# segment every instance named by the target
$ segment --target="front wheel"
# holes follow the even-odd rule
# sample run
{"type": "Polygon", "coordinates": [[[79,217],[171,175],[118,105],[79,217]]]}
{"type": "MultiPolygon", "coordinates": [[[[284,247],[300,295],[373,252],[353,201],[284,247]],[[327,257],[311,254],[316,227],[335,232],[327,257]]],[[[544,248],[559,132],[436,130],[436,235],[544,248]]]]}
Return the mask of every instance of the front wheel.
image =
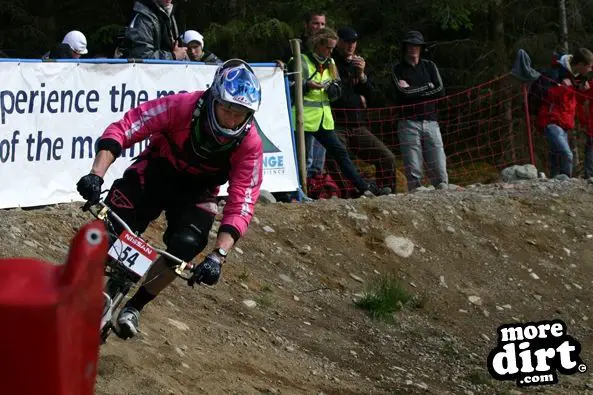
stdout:
{"type": "Polygon", "coordinates": [[[112,318],[115,312],[131,288],[132,284],[127,281],[118,279],[111,276],[107,281],[105,287],[105,291],[103,292],[104,298],[104,304],[103,315],[101,319],[100,330],[100,336],[101,344],[104,344],[111,333],[115,328],[112,322],[112,318]]]}

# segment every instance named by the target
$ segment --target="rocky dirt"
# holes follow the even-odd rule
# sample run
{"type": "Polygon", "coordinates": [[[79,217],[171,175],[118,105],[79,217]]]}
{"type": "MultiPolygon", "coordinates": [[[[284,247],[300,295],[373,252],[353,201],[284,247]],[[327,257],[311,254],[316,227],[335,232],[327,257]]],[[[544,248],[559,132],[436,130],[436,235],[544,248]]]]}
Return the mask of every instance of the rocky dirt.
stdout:
{"type": "MultiPolygon", "coordinates": [[[[126,342],[113,336],[102,349],[96,394],[212,394],[216,393],[339,394],[516,394],[532,392],[578,394],[593,393],[593,378],[590,372],[568,376],[560,374],[558,385],[526,389],[490,378],[485,359],[496,344],[498,325],[560,318],[567,323],[569,333],[581,342],[583,362],[593,364],[592,295],[593,271],[593,184],[580,180],[534,180],[511,184],[501,183],[454,190],[424,191],[411,194],[352,200],[333,200],[299,204],[259,204],[250,231],[230,256],[224,270],[224,280],[214,287],[189,288],[179,279],[143,312],[140,337],[126,342]],[[392,323],[375,320],[352,303],[383,274],[394,274],[416,301],[397,312],[392,323]]],[[[0,210],[0,257],[33,256],[56,262],[63,262],[71,236],[89,217],[79,210],[80,204],[66,204],[34,209],[0,210]]],[[[159,219],[144,236],[158,244],[164,223],[159,219]]]]}

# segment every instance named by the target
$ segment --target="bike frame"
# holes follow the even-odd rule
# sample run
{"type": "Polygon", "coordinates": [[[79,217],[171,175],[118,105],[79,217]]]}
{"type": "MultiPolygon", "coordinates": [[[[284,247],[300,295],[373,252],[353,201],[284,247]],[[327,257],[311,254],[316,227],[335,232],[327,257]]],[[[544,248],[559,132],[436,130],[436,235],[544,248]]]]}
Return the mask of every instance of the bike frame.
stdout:
{"type": "MultiPolygon", "coordinates": [[[[114,218],[124,229],[133,234],[137,235],[121,217],[120,217],[102,201],[96,204],[100,207],[96,212],[94,212],[91,205],[85,204],[82,211],[89,211],[98,219],[104,221],[109,220],[108,217],[114,218]]],[[[177,263],[174,272],[180,277],[186,280],[190,280],[182,273],[187,269],[191,269],[192,265],[173,255],[162,249],[156,248],[143,239],[149,247],[153,249],[159,254],[177,263]]],[[[117,237],[118,235],[113,235],[117,237]]]]}
{"type": "MultiPolygon", "coordinates": [[[[109,278],[104,287],[104,294],[109,300],[109,306],[107,310],[104,310],[100,326],[101,343],[104,343],[112,330],[117,333],[116,327],[112,322],[113,314],[129,291],[142,277],[139,276],[123,264],[120,259],[116,259],[109,256],[105,268],[105,276],[109,278]]],[[[176,263],[175,267],[171,268],[176,275],[187,281],[191,278],[184,275],[184,271],[193,268],[192,264],[181,259],[173,255],[162,249],[156,248],[147,242],[131,229],[129,225],[110,208],[102,200],[95,204],[88,202],[82,207],[83,211],[88,211],[96,218],[104,222],[110,237],[109,248],[118,240],[120,235],[113,229],[113,225],[111,221],[114,220],[121,225],[124,230],[134,235],[155,251],[159,256],[163,256],[176,263]]],[[[153,260],[151,265],[157,261],[153,260]]]]}

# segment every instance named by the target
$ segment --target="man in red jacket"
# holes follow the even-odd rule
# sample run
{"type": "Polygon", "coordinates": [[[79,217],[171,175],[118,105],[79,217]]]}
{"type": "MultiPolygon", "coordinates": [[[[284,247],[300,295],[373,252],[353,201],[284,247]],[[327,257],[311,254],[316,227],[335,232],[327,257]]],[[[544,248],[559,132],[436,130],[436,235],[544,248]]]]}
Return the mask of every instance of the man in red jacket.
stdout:
{"type": "Polygon", "coordinates": [[[584,97],[579,91],[588,90],[590,85],[582,79],[593,69],[593,53],[587,49],[581,48],[572,55],[563,55],[558,62],[557,66],[550,69],[543,73],[544,84],[548,85],[539,109],[537,121],[539,127],[543,128],[549,145],[550,152],[549,156],[550,176],[554,177],[560,173],[572,178],[573,166],[573,155],[569,143],[567,131],[574,128],[577,105],[584,97]]]}

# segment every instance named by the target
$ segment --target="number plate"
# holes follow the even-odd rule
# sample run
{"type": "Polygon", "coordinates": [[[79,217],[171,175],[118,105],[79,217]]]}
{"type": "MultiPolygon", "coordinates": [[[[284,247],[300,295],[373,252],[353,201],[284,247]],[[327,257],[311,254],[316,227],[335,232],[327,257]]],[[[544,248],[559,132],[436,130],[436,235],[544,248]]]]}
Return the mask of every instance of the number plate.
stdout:
{"type": "Polygon", "coordinates": [[[151,265],[156,259],[158,254],[154,249],[147,245],[145,241],[131,233],[125,230],[124,231],[111,247],[108,252],[109,256],[119,261],[125,266],[141,277],[147,272],[151,265]]]}

